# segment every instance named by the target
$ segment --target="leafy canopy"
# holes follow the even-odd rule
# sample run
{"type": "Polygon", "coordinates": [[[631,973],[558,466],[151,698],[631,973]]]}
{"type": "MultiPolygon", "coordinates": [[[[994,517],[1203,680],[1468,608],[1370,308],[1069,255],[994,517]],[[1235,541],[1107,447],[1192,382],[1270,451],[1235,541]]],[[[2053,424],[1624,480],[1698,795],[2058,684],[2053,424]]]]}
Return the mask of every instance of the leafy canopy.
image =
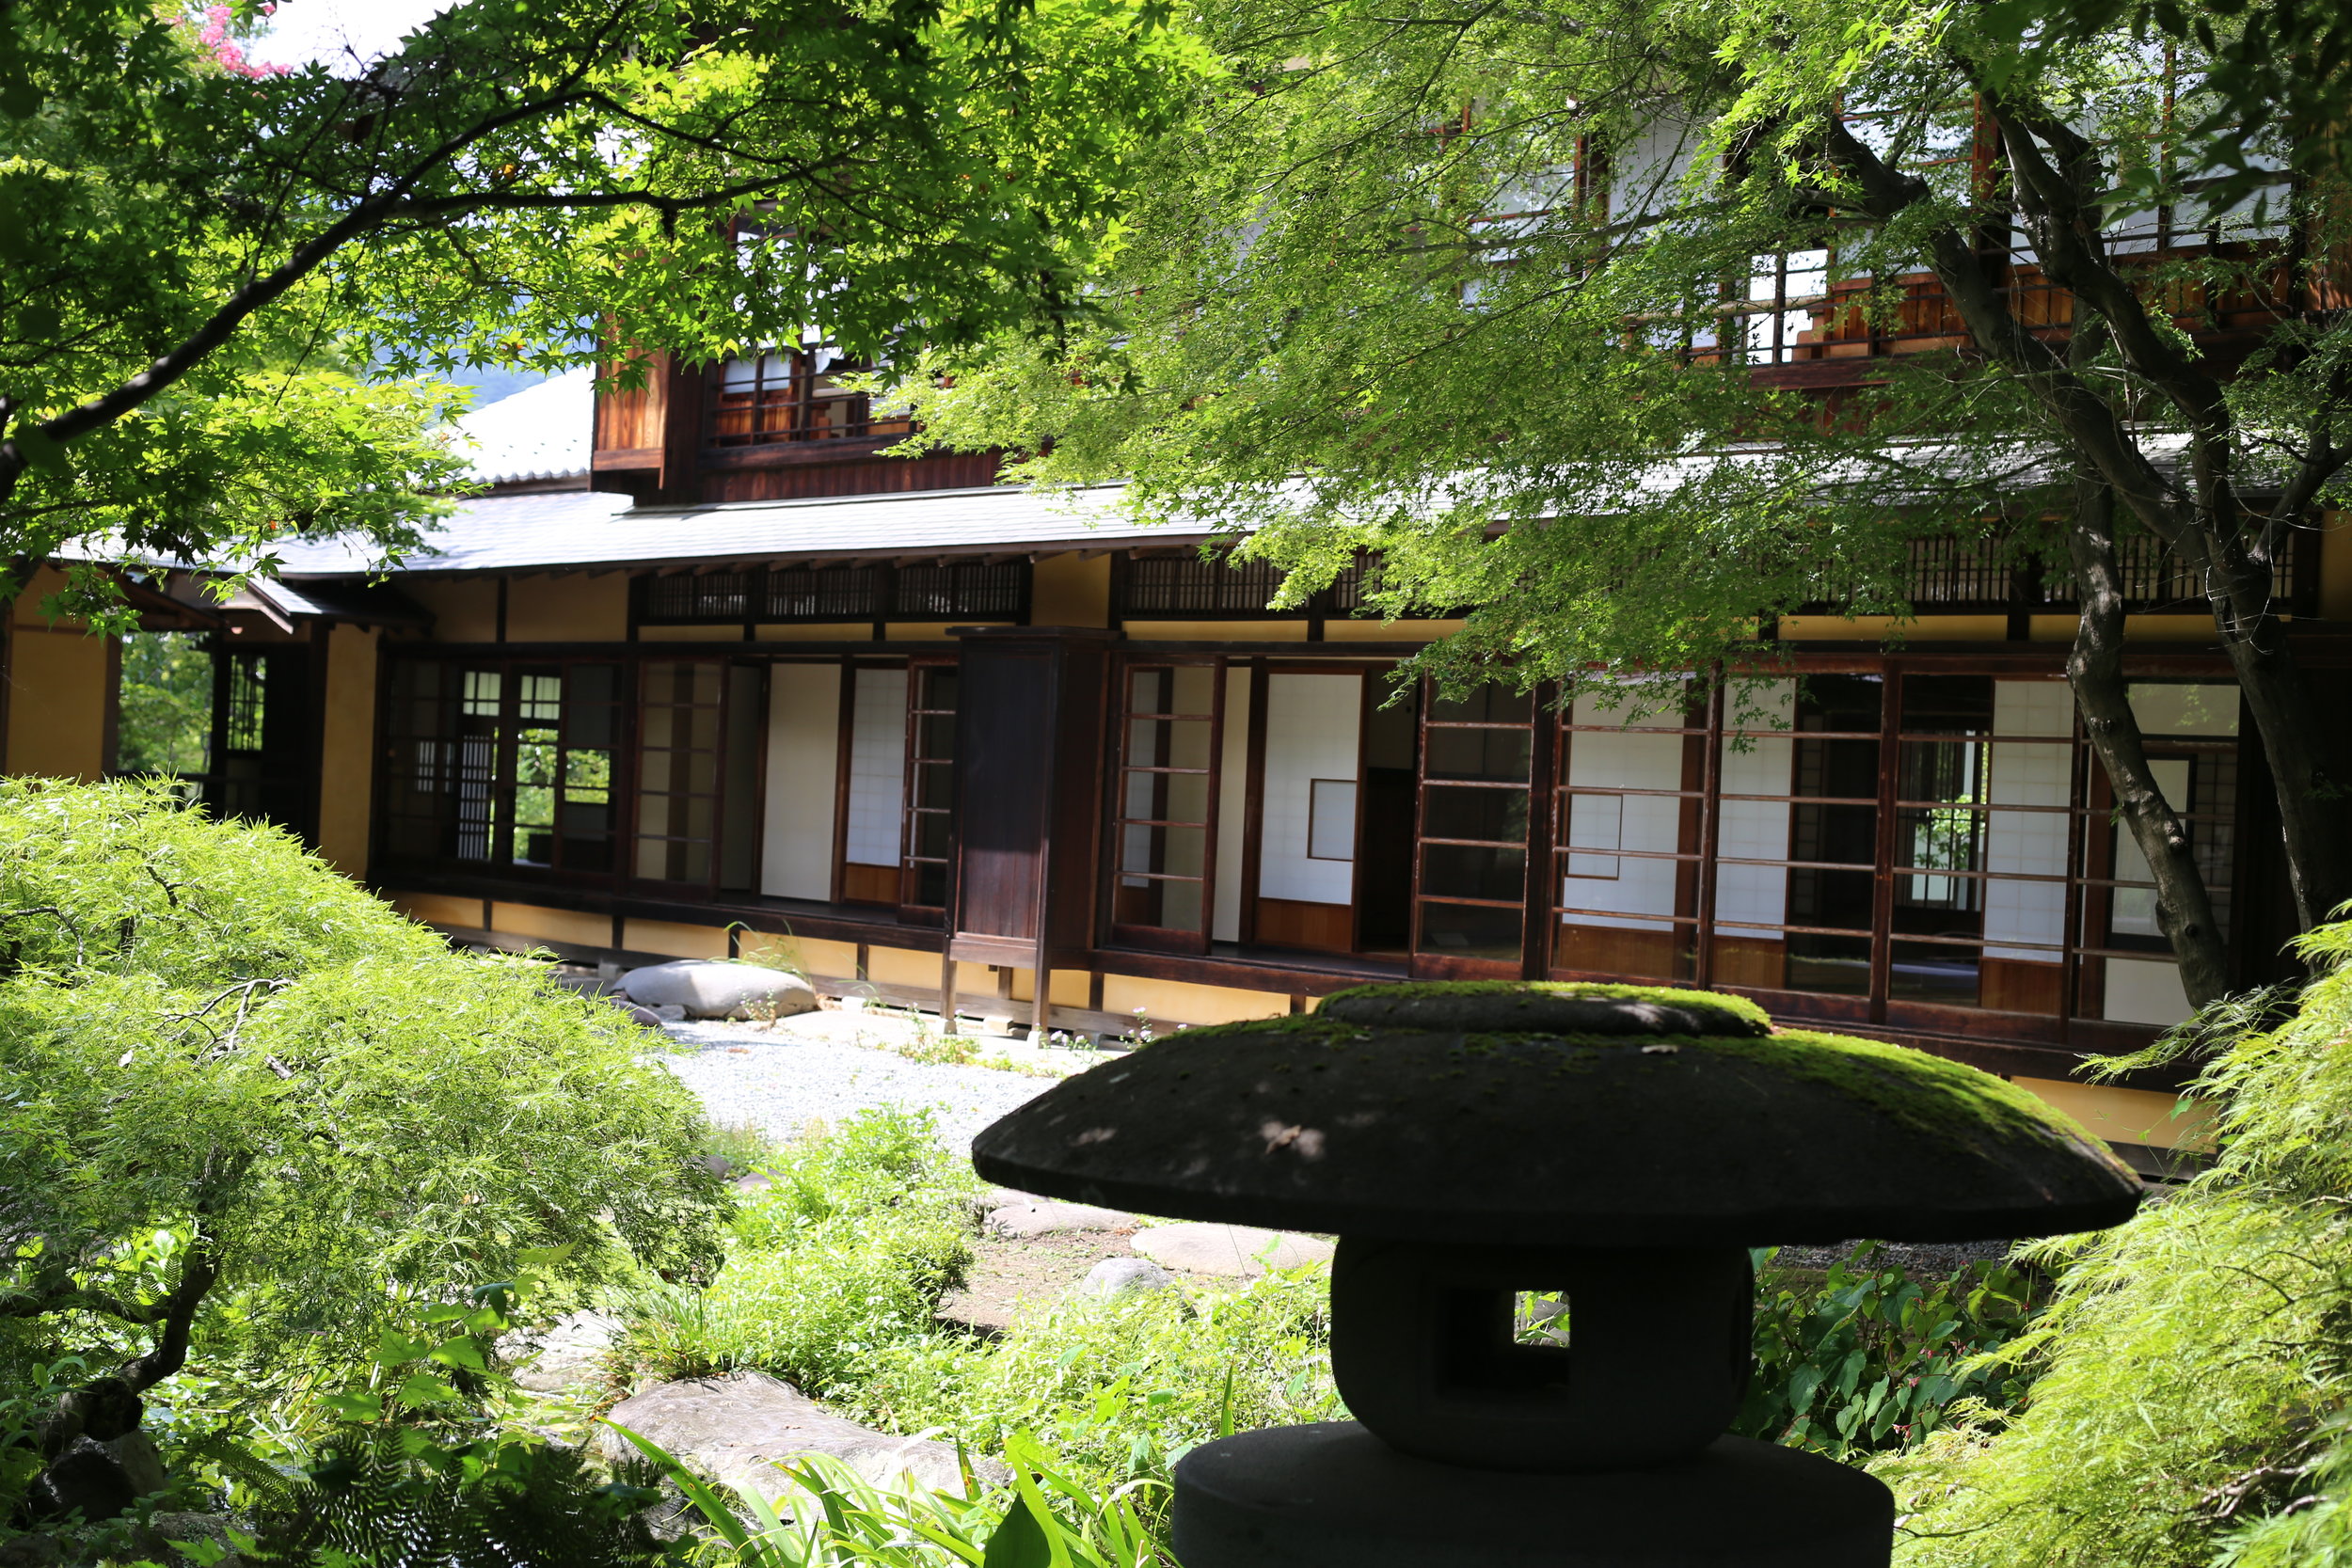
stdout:
{"type": "MultiPolygon", "coordinates": [[[[1465,677],[1508,657],[1523,679],[1643,668],[1694,669],[1753,649],[1757,618],[1828,599],[1856,613],[1903,615],[1907,540],[1924,531],[2000,530],[2011,548],[2046,550],[2074,438],[2028,373],[1978,350],[1874,359],[1871,385],[1840,402],[1749,373],[1746,358],[1772,324],[1740,309],[1787,260],[1794,296],[1858,279],[1840,309],[1899,328],[1903,280],[1923,278],[1947,238],[2030,226],[2032,203],[1976,170],[1979,104],[1994,94],[2049,159],[2079,131],[2104,156],[2096,189],[2133,187],[2230,239],[2265,231],[2254,207],[2213,207],[2166,130],[2204,103],[2196,49],[2175,60],[2113,27],[2080,40],[2022,36],[1981,7],[1594,0],[1501,8],[1461,0],[1201,0],[1194,20],[1228,67],[1162,143],[1102,282],[1114,317],[1066,342],[1001,341],[941,389],[907,388],[941,444],[1010,443],[1037,453],[1020,472],[1045,483],[1128,479],[1143,514],[1257,534],[1244,549],[1293,568],[1292,598],[1324,583],[1361,547],[1381,551],[1379,610],[1430,614],[1468,609],[1467,629],[1422,662],[1465,677]],[[1908,181],[1883,201],[1872,170],[1908,181]]],[[[2180,503],[2231,518],[2230,465],[2276,470],[2280,453],[2312,456],[2314,487],[2335,482],[2346,332],[2341,314],[2314,313],[2282,329],[2210,420],[2222,491],[2180,503]]],[[[2157,442],[2123,455],[2135,476],[2185,414],[2141,363],[2093,339],[2090,401],[2157,442]]],[[[2217,252],[2130,276],[2133,290],[2225,289],[2246,267],[2217,252]]],[[[2240,126],[2249,156],[2282,151],[2280,126],[2240,126]]],[[[1791,313],[1789,333],[1823,325],[1820,306],[1791,313]]]]}
{"type": "Polygon", "coordinates": [[[381,1331],[403,1324],[453,1290],[549,1270],[582,1283],[652,1267],[691,1273],[713,1256],[718,1181],[701,1162],[697,1106],[674,1078],[642,1060],[638,1031],[612,1009],[565,994],[521,965],[457,955],[267,827],[220,823],[172,806],[164,784],[67,785],[6,780],[0,783],[0,1208],[7,1249],[0,1313],[53,1350],[121,1356],[134,1392],[179,1370],[192,1343],[215,1376],[244,1366],[276,1387],[310,1369],[365,1365],[381,1331]]]}
{"type": "MultiPolygon", "coordinates": [[[[286,534],[356,531],[390,554],[412,546],[460,467],[425,433],[448,406],[427,372],[492,362],[551,370],[631,349],[673,349],[694,360],[819,332],[855,356],[961,341],[1074,310],[1073,275],[1123,188],[1134,137],[1162,119],[1168,87],[1199,63],[1150,0],[466,0],[425,24],[389,57],[278,71],[246,62],[221,16],[201,30],[153,0],[62,0],[0,9],[0,554],[39,559],[75,538],[99,557],[262,563],[286,534]]],[[[103,585],[83,570],[74,602],[103,609],[103,585]]]]}

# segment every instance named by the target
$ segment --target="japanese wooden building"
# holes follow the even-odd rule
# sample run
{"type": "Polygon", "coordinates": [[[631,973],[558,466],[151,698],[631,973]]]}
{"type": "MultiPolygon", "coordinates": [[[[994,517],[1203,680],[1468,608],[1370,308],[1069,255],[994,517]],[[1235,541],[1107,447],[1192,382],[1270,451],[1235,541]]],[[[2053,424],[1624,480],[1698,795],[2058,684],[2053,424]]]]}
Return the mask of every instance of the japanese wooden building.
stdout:
{"type": "MultiPolygon", "coordinates": [[[[1947,541],[1919,545],[1911,587],[1922,616],[1891,649],[1884,623],[1805,615],[1777,625],[1790,666],[1629,724],[1599,704],[1493,686],[1459,702],[1391,682],[1394,666],[1451,624],[1362,618],[1349,577],[1299,610],[1271,611],[1268,573],[1201,558],[1201,539],[1133,526],[1106,492],[1057,501],[995,484],[992,458],[882,456],[903,429],[874,421],[815,350],[657,376],[648,390],[592,400],[584,379],[549,383],[477,415],[490,492],[463,505],[427,555],[373,587],[358,558],[310,546],[237,603],[211,609],[179,578],[142,587],[151,624],[210,629],[220,651],[209,795],[223,809],[273,816],[413,915],[465,940],[617,962],[760,952],[801,966],[824,990],[1026,1020],[1042,985],[1053,1026],[1095,1031],[1295,1013],[1334,989],[1389,976],[1518,976],[1687,982],[1751,995],[1779,1016],[1923,1046],[2026,1081],[2122,1144],[2174,1144],[2169,1093],[2070,1083],[2080,1057],[2137,1048],[2186,1010],[2145,873],[2084,741],[2061,672],[2075,618],[2067,589],[1947,541]]],[[[2132,698],[2214,891],[2243,978],[2280,974],[2291,923],[2265,768],[2201,599],[2159,554],[2133,556],[2132,698]]],[[[9,626],[8,770],[93,776],[109,765],[107,646],[40,620],[38,584],[9,626]]],[[[2324,698],[2352,721],[2352,531],[2303,536],[2279,587],[2324,698]]],[[[1834,331],[1772,346],[1763,373],[1818,380],[1903,346],[1870,342],[1848,357],[1834,331]]]]}

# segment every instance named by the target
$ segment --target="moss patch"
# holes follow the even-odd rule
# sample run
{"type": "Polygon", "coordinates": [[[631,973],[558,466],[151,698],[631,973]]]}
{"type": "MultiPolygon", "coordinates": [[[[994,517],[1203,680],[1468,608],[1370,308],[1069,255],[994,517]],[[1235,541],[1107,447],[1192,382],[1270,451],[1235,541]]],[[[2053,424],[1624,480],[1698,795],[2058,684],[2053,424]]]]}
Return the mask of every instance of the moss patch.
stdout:
{"type": "Polygon", "coordinates": [[[1496,996],[1533,994],[1591,1000],[1648,1002],[1663,1006],[1709,1007],[1749,1020],[1761,1027],[1770,1027],[1770,1014],[1752,1001],[1725,993],[1681,989],[1598,983],[1495,980],[1487,981],[1431,981],[1368,985],[1333,992],[1325,998],[1324,1006],[1344,998],[1369,997],[1496,996]]]}
{"type": "Polygon", "coordinates": [[[1792,1077],[1825,1085],[1883,1112],[1923,1137],[1946,1143],[1975,1141],[1966,1135],[1979,1131],[2004,1139],[2089,1138],[2075,1123],[2029,1091],[1982,1070],[1912,1048],[1856,1037],[1793,1031],[1762,1037],[1712,1037],[1693,1043],[1752,1061],[1792,1077]]]}
{"type": "MultiPolygon", "coordinates": [[[[1486,1058],[1535,1041],[1563,1049],[1552,1070],[1581,1074],[1595,1070],[1606,1055],[1672,1046],[1737,1057],[1788,1079],[1822,1085],[1889,1117],[1925,1141],[1965,1148],[1985,1148],[1989,1144],[2064,1140],[2097,1145],[2069,1117],[2026,1089],[1974,1068],[1911,1048],[1867,1038],[1798,1030],[1765,1036],[1597,1036],[1535,1029],[1523,1032],[1466,1032],[1445,1054],[1486,1058]]],[[[1313,1015],[1218,1025],[1217,1036],[1263,1036],[1344,1051],[1373,1027],[1313,1015]]],[[[1551,987],[1555,990],[1602,992],[1754,1006],[1736,998],[1626,987],[1551,987]]],[[[1669,1070],[1674,1057],[1659,1053],[1642,1058],[1669,1070]]],[[[1483,988],[1502,992],[1529,989],[1504,981],[1483,988]]],[[[1482,983],[1463,983],[1454,994],[1476,993],[1482,983]]],[[[1444,1059],[1432,1057],[1432,1069],[1444,1069],[1444,1059]]],[[[1359,988],[1359,993],[1400,989],[1359,988]]]]}

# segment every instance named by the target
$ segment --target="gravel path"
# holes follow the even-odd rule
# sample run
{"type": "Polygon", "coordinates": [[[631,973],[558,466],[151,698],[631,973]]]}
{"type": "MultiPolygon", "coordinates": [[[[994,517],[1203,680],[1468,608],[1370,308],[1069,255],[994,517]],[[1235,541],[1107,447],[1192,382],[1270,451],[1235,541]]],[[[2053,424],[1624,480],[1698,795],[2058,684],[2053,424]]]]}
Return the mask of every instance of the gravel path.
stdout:
{"type": "Polygon", "coordinates": [[[875,1027],[827,1012],[781,1022],[773,1031],[738,1024],[691,1022],[664,1025],[672,1045],[656,1058],[701,1097],[714,1123],[756,1126],[777,1139],[787,1139],[810,1121],[836,1122],[864,1108],[886,1104],[934,1110],[946,1146],[961,1150],[986,1125],[1052,1086],[1056,1079],[970,1066],[923,1064],[857,1041],[875,1027]]]}

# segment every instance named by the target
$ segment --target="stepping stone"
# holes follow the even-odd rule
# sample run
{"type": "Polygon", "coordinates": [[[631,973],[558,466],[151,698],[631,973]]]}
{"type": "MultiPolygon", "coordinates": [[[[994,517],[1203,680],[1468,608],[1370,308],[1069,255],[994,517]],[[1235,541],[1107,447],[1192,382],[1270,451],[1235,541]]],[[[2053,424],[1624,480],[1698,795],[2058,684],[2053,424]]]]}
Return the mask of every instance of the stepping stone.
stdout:
{"type": "MultiPolygon", "coordinates": [[[[605,1419],[647,1438],[693,1468],[741,1491],[754,1491],[772,1502],[785,1491],[786,1480],[774,1465],[812,1453],[830,1454],[879,1487],[896,1488],[910,1482],[928,1490],[964,1493],[955,1447],[947,1442],[876,1432],[834,1415],[787,1384],[756,1370],[739,1370],[725,1375],[670,1383],[622,1401],[605,1419]]],[[[595,1450],[609,1461],[639,1452],[610,1427],[598,1427],[595,1450]]],[[[1009,1479],[1002,1462],[975,1457],[974,1467],[988,1483],[1009,1479]]]]}
{"type": "Polygon", "coordinates": [[[1135,1215],[1091,1205],[1048,1201],[1015,1204],[991,1212],[984,1227],[992,1234],[1009,1239],[1024,1239],[1068,1232],[1134,1229],[1137,1223],[1135,1215]]]}
{"type": "Polygon", "coordinates": [[[1074,1293],[1085,1296],[1108,1297],[1131,1293],[1146,1293],[1169,1288],[1175,1284],[1174,1275],[1145,1257],[1106,1258],[1097,1263],[1075,1288],[1074,1293]]]}
{"type": "Polygon", "coordinates": [[[1175,1271],[1241,1278],[1256,1277],[1273,1270],[1285,1270],[1329,1261],[1334,1250],[1331,1243],[1302,1235],[1245,1227],[1202,1223],[1184,1223],[1144,1228],[1132,1237],[1133,1252],[1175,1271]]]}
{"type": "Polygon", "coordinates": [[[515,1365],[514,1377],[517,1386],[535,1392],[557,1393],[594,1383],[601,1370],[601,1357],[622,1326],[616,1318],[585,1310],[569,1314],[544,1329],[518,1331],[501,1339],[498,1348],[501,1355],[515,1365]]]}

